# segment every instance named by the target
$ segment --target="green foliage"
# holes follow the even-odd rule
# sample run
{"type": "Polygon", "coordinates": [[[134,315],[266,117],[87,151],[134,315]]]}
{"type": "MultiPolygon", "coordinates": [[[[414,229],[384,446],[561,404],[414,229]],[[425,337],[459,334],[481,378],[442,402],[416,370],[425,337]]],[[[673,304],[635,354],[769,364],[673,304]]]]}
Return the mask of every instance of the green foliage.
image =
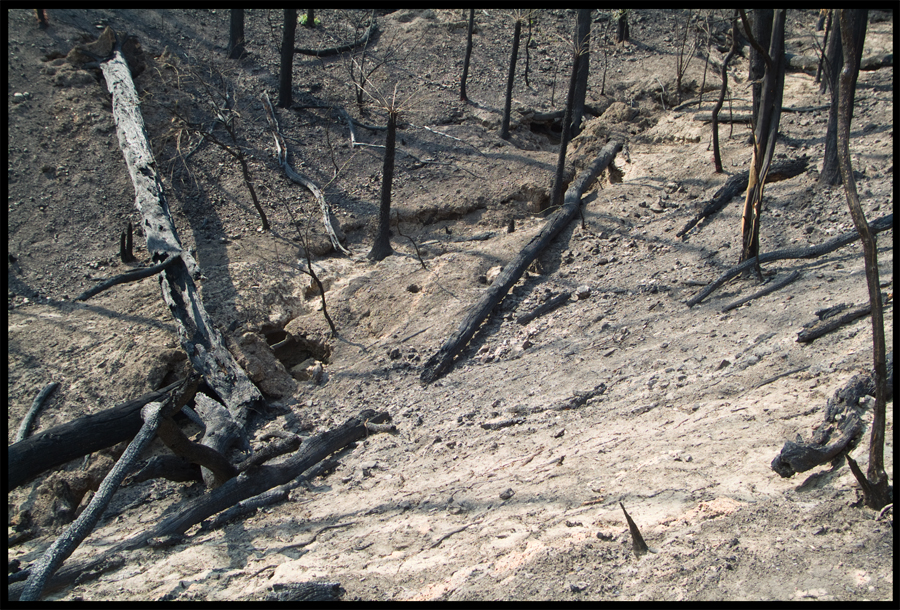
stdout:
{"type": "MultiPolygon", "coordinates": [[[[305,13],[300,16],[299,15],[298,21],[300,24],[305,26],[307,22],[307,16],[305,13]]],[[[314,17],[314,24],[315,26],[319,26],[321,25],[321,21],[318,17],[314,17]]]]}

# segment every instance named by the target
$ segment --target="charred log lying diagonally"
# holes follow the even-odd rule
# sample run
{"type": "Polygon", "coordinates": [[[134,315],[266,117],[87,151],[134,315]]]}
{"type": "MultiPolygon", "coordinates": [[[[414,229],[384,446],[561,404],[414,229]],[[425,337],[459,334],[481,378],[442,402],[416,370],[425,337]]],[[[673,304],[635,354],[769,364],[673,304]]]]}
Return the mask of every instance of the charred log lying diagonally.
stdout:
{"type": "MultiPolygon", "coordinates": [[[[365,409],[336,428],[306,439],[295,453],[277,465],[264,464],[244,472],[221,486],[183,506],[176,506],[154,527],[113,546],[96,557],[65,566],[43,584],[43,593],[48,594],[70,585],[80,576],[83,582],[86,576],[98,572],[97,568],[106,564],[115,556],[126,551],[140,548],[155,539],[181,536],[194,525],[246,499],[293,480],[330,455],[356,441],[374,433],[394,430],[393,426],[386,427],[377,425],[389,420],[390,416],[385,412],[365,409]]],[[[8,586],[8,600],[18,601],[25,587],[21,581],[8,586]]]]}
{"type": "Polygon", "coordinates": [[[159,264],[171,257],[180,259],[164,270],[160,277],[163,298],[176,321],[182,345],[195,370],[204,376],[207,383],[222,400],[240,427],[244,428],[251,415],[263,403],[263,397],[225,347],[220,334],[213,326],[194,283],[194,277],[200,276],[196,260],[181,246],[156,167],[155,160],[147,138],[139,100],[128,64],[122,53],[122,42],[110,31],[103,34],[117,40],[112,55],[101,62],[100,66],[112,97],[112,106],[119,141],[136,193],[135,203],[142,217],[142,226],[152,259],[159,264]]]}
{"type": "Polygon", "coordinates": [[[595,160],[571,185],[565,194],[563,205],[549,219],[540,233],[528,243],[514,259],[508,264],[466,316],[456,331],[447,340],[437,353],[426,362],[419,379],[428,384],[436,379],[449,369],[455,356],[463,349],[492,310],[504,297],[538,255],[571,220],[580,208],[581,198],[587,188],[605,167],[609,165],[622,146],[622,142],[610,141],[600,152],[595,160]]]}
{"type": "MultiPolygon", "coordinates": [[[[759,263],[770,262],[775,260],[816,258],[845,246],[859,239],[859,233],[855,230],[831,239],[819,245],[805,248],[789,248],[762,254],[737,265],[725,272],[700,292],[685,303],[690,307],[696,305],[727,281],[759,263]]],[[[888,214],[869,223],[869,229],[873,234],[885,231],[891,228],[893,215],[888,214]]]]}

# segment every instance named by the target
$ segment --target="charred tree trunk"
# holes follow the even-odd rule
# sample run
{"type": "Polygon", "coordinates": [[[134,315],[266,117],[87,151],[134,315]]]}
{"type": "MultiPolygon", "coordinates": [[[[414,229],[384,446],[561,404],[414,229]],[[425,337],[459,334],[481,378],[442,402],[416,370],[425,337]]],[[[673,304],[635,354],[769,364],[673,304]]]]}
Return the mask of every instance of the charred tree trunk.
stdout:
{"type": "Polygon", "coordinates": [[[722,71],[722,83],[718,100],[712,111],[712,133],[715,173],[722,173],[722,169],[720,152],[718,134],[718,115],[723,105],[727,89],[727,68],[729,63],[737,51],[738,41],[737,16],[732,19],[732,45],[730,50],[723,62],[722,71]]]}
{"type": "Polygon", "coordinates": [[[461,80],[460,99],[461,101],[468,102],[466,87],[467,80],[473,43],[474,17],[475,9],[469,9],[469,15],[467,33],[467,43],[462,76],[461,80]]]}
{"type": "MultiPolygon", "coordinates": [[[[754,146],[750,176],[742,217],[741,231],[742,235],[742,249],[740,262],[756,258],[759,252],[759,236],[763,190],[766,178],[773,155],[779,127],[784,83],[785,66],[784,45],[785,9],[775,10],[772,26],[772,34],[770,48],[767,54],[754,37],[751,43],[763,56],[766,66],[762,87],[757,123],[755,131],[754,146]]],[[[752,37],[743,9],[741,15],[749,37],[752,37]]],[[[760,274],[758,266],[756,274],[760,274]]]]}
{"type": "Polygon", "coordinates": [[[230,9],[230,32],[227,58],[232,59],[239,59],[245,55],[244,22],[244,9],[230,9]]]}
{"type": "Polygon", "coordinates": [[[837,136],[839,151],[840,170],[852,218],[861,238],[864,254],[866,275],[872,312],[873,338],[873,350],[876,392],[869,451],[869,462],[866,477],[862,477],[857,467],[853,471],[864,492],[864,500],[867,506],[878,511],[892,500],[888,490],[888,478],[884,470],[884,453],[886,406],[886,356],[882,301],[879,283],[879,275],[875,240],[869,230],[865,215],[860,204],[850,158],[849,143],[853,105],[866,28],[867,9],[840,9],[839,15],[844,61],[839,84],[839,123],[837,136]]]}
{"type": "Polygon", "coordinates": [[[167,268],[160,277],[163,298],[175,319],[183,348],[195,370],[204,376],[208,384],[222,400],[242,429],[251,415],[263,402],[262,396],[226,348],[219,332],[213,326],[192,278],[200,273],[197,263],[181,245],[171,217],[162,184],[156,172],[156,164],[145,131],[138,98],[127,63],[118,48],[112,58],[99,64],[112,97],[113,111],[120,143],[136,193],[136,206],[141,214],[148,248],[154,262],[159,263],[171,256],[180,257],[179,261],[167,268]]]}
{"type": "Polygon", "coordinates": [[[385,156],[383,168],[381,198],[377,234],[372,248],[368,255],[369,260],[380,261],[393,253],[390,241],[390,215],[392,180],[394,171],[397,112],[390,109],[388,116],[387,133],[385,148],[385,156]]]}
{"type": "Polygon", "coordinates": [[[619,14],[616,17],[616,22],[617,26],[615,43],[619,44],[629,41],[629,30],[627,16],[627,10],[620,10],[619,14]]]}
{"type": "Polygon", "coordinates": [[[294,45],[297,21],[297,9],[284,9],[283,37],[281,51],[281,58],[279,84],[279,97],[277,106],[281,108],[289,108],[292,102],[292,70],[294,50],[294,45]]]}
{"type": "Polygon", "coordinates": [[[572,127],[572,113],[580,59],[580,55],[576,50],[573,57],[573,65],[567,97],[567,101],[562,126],[562,131],[557,163],[551,195],[546,206],[543,211],[553,206],[557,207],[563,204],[563,178],[568,144],[571,137],[572,127]]]}
{"type": "MultiPolygon", "coordinates": [[[[764,53],[751,44],[750,57],[749,78],[752,83],[752,112],[753,118],[752,122],[753,130],[756,130],[762,86],[762,79],[765,73],[766,63],[763,57],[764,53]]],[[[760,49],[768,49],[771,42],[772,26],[774,13],[773,9],[754,9],[753,14],[752,33],[760,49]]]]}
{"type": "Polygon", "coordinates": [[[556,211],[548,220],[541,232],[527,244],[513,260],[505,266],[501,273],[468,313],[458,328],[437,352],[426,362],[419,379],[426,383],[430,383],[445,373],[450,367],[456,355],[464,348],[493,309],[500,302],[529,266],[560,231],[568,224],[578,211],[583,193],[596,177],[613,159],[622,146],[620,142],[610,141],[600,152],[597,158],[572,184],[566,193],[564,206],[556,211]]]}
{"type": "Polygon", "coordinates": [[[589,71],[589,51],[590,39],[591,9],[578,9],[576,20],[576,31],[574,43],[580,55],[572,113],[571,138],[580,134],[585,104],[589,71]]]}
{"type": "Polygon", "coordinates": [[[509,140],[509,130],[511,107],[511,101],[515,75],[515,69],[521,32],[521,20],[516,19],[514,31],[513,45],[512,49],[507,83],[504,109],[500,134],[500,138],[509,140]]]}
{"type": "MultiPolygon", "coordinates": [[[[239,475],[216,489],[190,502],[184,507],[176,507],[161,521],[149,530],[135,535],[119,543],[100,555],[87,560],[71,562],[49,578],[43,588],[46,595],[70,585],[78,576],[85,577],[116,554],[143,546],[149,539],[183,534],[191,527],[204,519],[230,507],[241,501],[293,480],[331,454],[362,438],[374,433],[392,431],[393,427],[380,423],[391,419],[387,413],[366,409],[336,428],[306,439],[295,453],[279,464],[263,464],[239,475]]],[[[8,586],[8,600],[17,602],[24,589],[24,583],[18,582],[8,586]]]]}
{"type": "MultiPolygon", "coordinates": [[[[7,456],[8,492],[41,473],[83,456],[127,440],[135,435],[142,425],[140,413],[141,408],[151,402],[162,399],[169,392],[183,384],[183,380],[117,406],[43,431],[9,446],[7,456]]],[[[193,397],[199,383],[199,376],[193,384],[191,392],[184,392],[185,402],[193,397]]]]}
{"type": "Polygon", "coordinates": [[[308,8],[307,10],[305,22],[302,24],[306,27],[311,28],[315,28],[315,13],[313,8],[308,8]]]}
{"type": "MultiPolygon", "coordinates": [[[[839,118],[839,80],[844,63],[840,18],[833,18],[825,53],[824,68],[825,76],[821,81],[820,93],[830,92],[831,104],[825,134],[825,148],[823,158],[823,166],[818,179],[818,184],[824,186],[832,186],[841,184],[842,180],[838,159],[838,151],[837,134],[839,118]]],[[[852,120],[852,104],[850,110],[852,120]]]]}

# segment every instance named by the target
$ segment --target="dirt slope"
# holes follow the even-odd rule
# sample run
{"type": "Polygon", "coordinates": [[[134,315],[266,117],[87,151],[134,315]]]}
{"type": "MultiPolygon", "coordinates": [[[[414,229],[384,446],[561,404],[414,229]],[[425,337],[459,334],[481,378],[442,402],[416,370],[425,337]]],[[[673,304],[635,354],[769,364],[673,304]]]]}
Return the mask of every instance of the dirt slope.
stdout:
{"type": "MultiPolygon", "coordinates": [[[[370,146],[351,149],[346,123],[324,105],[339,104],[364,123],[385,124],[377,104],[358,109],[343,59],[297,56],[293,72],[296,111],[277,110],[295,167],[322,185],[348,237],[349,258],[331,254],[314,258],[340,336],[327,338],[318,296],[298,268],[300,248],[289,212],[301,219],[317,249],[323,242],[316,203],[278,168],[259,95],[276,96],[281,12],[247,12],[248,58],[226,61],[228,11],[49,10],[50,28],[39,31],[32,11],[9,10],[8,83],[8,443],[38,391],[52,380],[62,384],[35,424],[38,431],[107,408],[164,384],[182,369],[176,332],[155,280],[120,286],[78,305],[70,299],[99,280],[127,269],[118,259],[118,235],[136,212],[104,85],[60,58],[107,25],[139,37],[148,68],[135,79],[180,237],[204,269],[201,291],[212,318],[230,338],[282,329],[316,342],[327,379],[321,384],[278,377],[289,388],[257,423],[255,439],[277,427],[305,435],[327,429],[366,407],[389,411],[401,433],[372,435],[345,457],[336,472],[292,493],[291,500],[209,533],[191,529],[183,545],[131,552],[123,567],[50,596],[62,600],[243,600],[261,597],[276,583],[322,580],[342,583],[345,599],[653,599],[893,599],[893,528],[859,504],[857,486],[844,461],[783,480],[768,467],[786,440],[810,437],[834,391],[871,366],[871,325],[866,317],[808,345],[795,342],[797,333],[821,308],[867,300],[861,247],[856,243],[816,260],[778,261],[763,268],[776,281],[797,269],[803,275],[792,285],[725,314],[722,306],[759,288],[754,279],[732,281],[692,310],[683,303],[739,258],[739,200],[680,240],[674,235],[731,174],[748,169],[748,125],[720,126],[725,174],[713,173],[709,125],[693,117],[708,110],[718,78],[708,72],[703,104],[675,112],[673,24],[684,12],[633,10],[630,46],[607,49],[593,54],[588,104],[620,111],[592,120],[572,147],[572,174],[613,134],[627,138],[626,148],[585,199],[584,220],[568,227],[497,309],[445,378],[425,387],[417,379],[422,364],[454,330],[494,269],[508,261],[543,225],[531,210],[549,189],[557,152],[551,135],[528,127],[528,112],[561,108],[569,64],[564,48],[574,25],[573,11],[551,11],[539,17],[529,52],[529,83],[515,86],[513,135],[508,143],[497,137],[513,24],[508,12],[479,10],[467,106],[457,99],[466,34],[461,11],[379,11],[378,57],[394,54],[372,80],[406,100],[393,195],[402,233],[415,239],[427,270],[394,225],[394,255],[375,265],[367,260],[377,213],[383,152],[370,146]],[[179,104],[206,125],[211,113],[193,102],[203,93],[191,69],[211,83],[231,82],[254,179],[274,230],[264,235],[238,170],[214,144],[203,142],[185,163],[177,157],[198,143],[163,108],[179,104]],[[563,289],[581,292],[579,299],[522,327],[514,319],[563,289]],[[655,552],[636,560],[619,502],[624,504],[655,552]],[[761,386],[763,380],[802,367],[806,369],[761,386]],[[512,419],[517,423],[494,430],[483,425],[512,419]],[[575,397],[606,385],[582,405],[575,397]]],[[[828,109],[783,113],[776,158],[811,157],[808,173],[766,187],[761,250],[817,244],[853,228],[842,188],[816,185],[828,109]]],[[[860,73],[851,147],[863,207],[870,220],[893,211],[893,73],[889,68],[860,73]]],[[[198,485],[153,481],[122,487],[103,522],[72,558],[93,557],[203,491],[198,485]]],[[[297,46],[320,48],[352,35],[351,20],[364,14],[317,11],[324,28],[298,28],[297,46]]],[[[825,107],[812,73],[787,73],[785,108],[825,107]]],[[[814,11],[789,12],[788,51],[812,55],[814,11]]],[[[893,17],[871,14],[864,55],[892,53],[893,17]]],[[[7,552],[24,566],[36,559],[62,529],[57,525],[7,552]]],[[[893,230],[877,236],[883,291],[893,293],[893,230]]],[[[735,113],[748,108],[747,59],[738,56],[731,78],[735,113]]],[[[8,495],[9,517],[33,505],[43,476],[8,495]]],[[[705,63],[695,58],[688,68],[684,100],[697,98],[705,63]]],[[[888,403],[885,460],[893,477],[893,402],[888,403]]],[[[609,31],[609,14],[595,11],[594,41],[609,31]]],[[[889,351],[893,349],[893,303],[884,311],[889,351]]],[[[357,127],[357,139],[379,145],[384,135],[357,127]]],[[[852,454],[865,470],[869,431],[852,454]]],[[[136,255],[146,263],[143,238],[135,237],[136,255]]],[[[871,399],[862,420],[871,423],[871,399]]]]}

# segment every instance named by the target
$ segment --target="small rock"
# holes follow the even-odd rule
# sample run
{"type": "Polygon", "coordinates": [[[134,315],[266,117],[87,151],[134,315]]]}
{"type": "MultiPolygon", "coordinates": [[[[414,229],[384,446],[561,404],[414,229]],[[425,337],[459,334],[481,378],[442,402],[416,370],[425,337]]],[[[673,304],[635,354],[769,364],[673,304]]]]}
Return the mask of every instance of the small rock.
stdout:
{"type": "Polygon", "coordinates": [[[503,266],[496,266],[489,269],[485,275],[486,283],[491,284],[499,276],[503,269],[503,266]]]}
{"type": "Polygon", "coordinates": [[[588,588],[588,584],[584,582],[577,583],[573,583],[569,585],[571,592],[575,593],[579,593],[584,591],[588,588]]]}
{"type": "Polygon", "coordinates": [[[581,285],[576,289],[575,293],[579,300],[583,300],[588,298],[591,294],[591,290],[590,286],[586,285],[581,285]]]}
{"type": "Polygon", "coordinates": [[[500,493],[500,499],[505,501],[506,500],[510,499],[515,493],[514,489],[509,488],[504,491],[500,493]]]}
{"type": "Polygon", "coordinates": [[[395,360],[399,359],[402,355],[401,351],[399,348],[395,347],[389,351],[388,355],[391,360],[395,360]]]}
{"type": "Polygon", "coordinates": [[[732,363],[726,359],[723,359],[716,368],[717,371],[723,369],[727,367],[732,363]]]}
{"type": "Polygon", "coordinates": [[[409,284],[411,285],[407,286],[406,290],[411,293],[418,293],[420,290],[419,286],[415,284],[409,284]]]}

